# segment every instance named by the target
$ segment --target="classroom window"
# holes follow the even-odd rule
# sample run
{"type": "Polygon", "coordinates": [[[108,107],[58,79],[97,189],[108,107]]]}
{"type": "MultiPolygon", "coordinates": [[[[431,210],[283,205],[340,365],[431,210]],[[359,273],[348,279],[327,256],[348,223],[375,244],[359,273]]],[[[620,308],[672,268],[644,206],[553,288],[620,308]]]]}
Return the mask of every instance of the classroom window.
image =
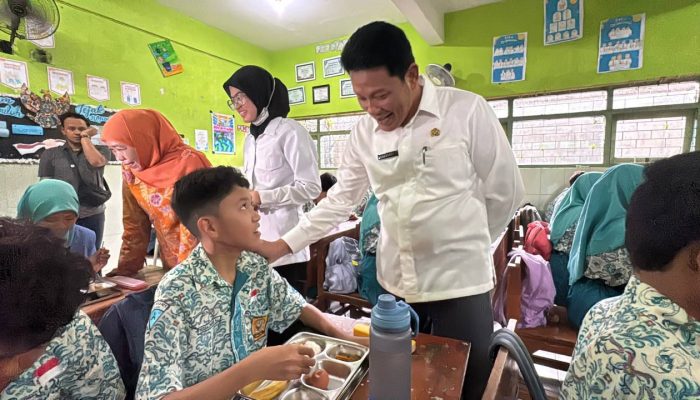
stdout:
{"type": "Polygon", "coordinates": [[[604,160],[604,146],[606,117],[602,116],[593,116],[589,117],[566,118],[517,121],[513,122],[512,137],[512,148],[519,165],[559,165],[582,164],[602,164],[604,160]]]}
{"type": "Polygon", "coordinates": [[[338,168],[350,134],[335,134],[333,135],[325,135],[320,137],[320,152],[319,156],[320,166],[321,169],[333,169],[338,168]]]}
{"type": "Polygon", "coordinates": [[[562,114],[605,110],[607,105],[607,91],[588,91],[586,92],[572,93],[557,95],[548,95],[515,99],[513,103],[513,117],[544,115],[562,114]]]}
{"type": "Polygon", "coordinates": [[[314,133],[318,132],[318,119],[306,119],[304,120],[298,120],[299,123],[310,133],[314,133]]]}
{"type": "Polygon", "coordinates": [[[639,86],[615,89],[613,92],[613,108],[618,109],[683,104],[697,103],[700,93],[700,82],[694,81],[688,81],[654,85],[639,86]]]}
{"type": "Polygon", "coordinates": [[[495,113],[498,118],[507,118],[509,114],[508,109],[508,100],[496,100],[492,101],[488,101],[488,104],[491,106],[495,113]]]}
{"type": "Polygon", "coordinates": [[[683,149],[687,119],[683,116],[640,119],[621,119],[616,122],[615,147],[615,158],[633,159],[640,158],[663,158],[682,153],[683,149]]]}

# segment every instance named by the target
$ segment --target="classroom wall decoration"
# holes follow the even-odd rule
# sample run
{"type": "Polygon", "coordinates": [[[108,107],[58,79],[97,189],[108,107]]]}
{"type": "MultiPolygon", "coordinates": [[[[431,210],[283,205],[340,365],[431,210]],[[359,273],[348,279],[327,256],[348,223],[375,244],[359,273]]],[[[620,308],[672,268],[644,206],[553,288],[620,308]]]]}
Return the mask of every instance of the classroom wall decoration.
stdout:
{"type": "Polygon", "coordinates": [[[0,58],[0,83],[1,83],[13,89],[19,89],[23,86],[29,86],[29,81],[27,64],[24,62],[0,58]]]}
{"type": "Polygon", "coordinates": [[[209,151],[209,146],[208,131],[201,129],[194,129],[195,139],[195,149],[199,151],[209,151]]]}
{"type": "Polygon", "coordinates": [[[492,83],[503,83],[521,81],[525,80],[527,39],[527,32],[494,37],[493,42],[492,75],[492,83]]]}
{"type": "Polygon", "coordinates": [[[351,80],[349,79],[342,79],[339,81],[340,89],[340,97],[343,98],[354,97],[355,95],[351,80]]]}
{"type": "Polygon", "coordinates": [[[643,63],[643,54],[645,26],[645,14],[632,15],[608,19],[601,22],[599,42],[598,73],[604,73],[618,71],[640,69],[643,63]]]}
{"type": "Polygon", "coordinates": [[[178,74],[183,72],[183,67],[170,41],[168,40],[152,43],[148,45],[150,50],[160,69],[163,76],[167,77],[178,74]]]}
{"type": "Polygon", "coordinates": [[[305,91],[303,86],[298,86],[300,87],[296,87],[288,89],[288,96],[290,105],[294,105],[301,104],[305,103],[305,91]]]}
{"type": "Polygon", "coordinates": [[[551,45],[579,39],[583,36],[583,0],[544,0],[544,45],[551,45]]]}
{"type": "Polygon", "coordinates": [[[235,121],[232,115],[211,112],[212,126],[212,134],[213,152],[219,154],[235,154],[235,121]]]}
{"type": "Polygon", "coordinates": [[[140,85],[135,83],[125,82],[120,82],[121,90],[121,96],[122,102],[128,105],[132,106],[136,106],[141,104],[141,100],[140,85]]]}
{"type": "Polygon", "coordinates": [[[338,57],[333,57],[327,58],[323,60],[323,77],[325,78],[342,75],[346,72],[343,69],[340,56],[336,56],[338,57]]]}
{"type": "Polygon", "coordinates": [[[47,67],[47,71],[48,79],[49,90],[59,95],[67,94],[71,95],[75,94],[73,78],[73,75],[71,71],[52,67],[47,67]]]}
{"type": "Polygon", "coordinates": [[[26,90],[20,96],[12,95],[0,95],[0,118],[5,125],[8,135],[0,134],[0,159],[38,159],[42,154],[41,150],[62,145],[64,141],[58,122],[58,116],[71,110],[88,118],[93,126],[100,127],[112,115],[117,111],[106,109],[101,105],[97,106],[82,104],[70,105],[68,96],[63,96],[57,99],[53,99],[53,104],[47,101],[35,104],[30,102],[43,101],[45,97],[52,97],[46,89],[41,97],[26,90]],[[39,121],[48,120],[56,124],[51,128],[46,122],[44,128],[36,121],[39,114],[43,115],[39,121]],[[22,100],[22,97],[37,97],[32,100],[28,99],[22,100]],[[39,112],[33,111],[37,106],[42,108],[39,112]]]}
{"type": "Polygon", "coordinates": [[[55,128],[60,125],[60,121],[59,116],[69,111],[70,107],[70,98],[67,93],[57,99],[53,99],[50,92],[47,90],[42,91],[42,96],[39,96],[29,90],[27,86],[23,86],[21,90],[20,99],[24,107],[29,111],[27,114],[28,118],[33,121],[42,128],[55,128]]]}
{"type": "Polygon", "coordinates": [[[108,79],[90,75],[87,75],[87,83],[88,97],[94,100],[99,101],[106,101],[110,99],[109,83],[108,79]]]}
{"type": "Polygon", "coordinates": [[[296,82],[310,81],[315,79],[315,63],[312,61],[295,65],[295,72],[296,82]]]}

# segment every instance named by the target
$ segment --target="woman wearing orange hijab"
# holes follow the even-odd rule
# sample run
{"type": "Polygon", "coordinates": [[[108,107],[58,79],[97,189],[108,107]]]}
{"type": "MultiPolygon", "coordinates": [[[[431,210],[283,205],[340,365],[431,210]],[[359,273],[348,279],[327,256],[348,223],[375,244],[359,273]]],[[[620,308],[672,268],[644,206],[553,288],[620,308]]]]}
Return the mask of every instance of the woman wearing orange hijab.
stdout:
{"type": "Polygon", "coordinates": [[[187,256],[197,243],[196,239],[180,222],[171,208],[171,199],[175,182],[183,176],[193,171],[212,166],[205,156],[184,143],[170,122],[159,112],[152,110],[137,110],[133,109],[120,111],[110,118],[104,126],[101,138],[122,164],[123,182],[122,186],[124,231],[117,269],[111,275],[133,276],[143,267],[150,237],[151,222],[154,227],[161,251],[161,258],[165,269],[171,269],[187,256]]]}

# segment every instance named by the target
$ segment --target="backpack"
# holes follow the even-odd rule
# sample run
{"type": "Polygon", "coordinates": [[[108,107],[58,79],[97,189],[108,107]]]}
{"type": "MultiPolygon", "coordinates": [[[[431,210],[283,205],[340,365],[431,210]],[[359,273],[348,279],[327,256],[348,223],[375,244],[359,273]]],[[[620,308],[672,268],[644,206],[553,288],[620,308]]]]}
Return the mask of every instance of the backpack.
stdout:
{"type": "Polygon", "coordinates": [[[509,262],[512,262],[517,256],[521,257],[523,261],[521,265],[523,269],[522,280],[521,307],[521,318],[518,324],[518,328],[532,328],[547,325],[546,314],[547,310],[552,307],[556,292],[549,263],[542,256],[531,254],[522,249],[514,249],[508,254],[511,258],[509,262]]]}
{"type": "Polygon", "coordinates": [[[550,259],[552,251],[552,245],[549,239],[550,228],[548,223],[543,221],[535,221],[528,224],[524,242],[524,250],[530,254],[542,256],[547,261],[550,259]]]}
{"type": "Polygon", "coordinates": [[[324,284],[324,289],[332,293],[349,294],[357,291],[358,285],[358,270],[360,255],[358,240],[348,237],[342,237],[331,242],[326,259],[326,266],[324,284]]]}

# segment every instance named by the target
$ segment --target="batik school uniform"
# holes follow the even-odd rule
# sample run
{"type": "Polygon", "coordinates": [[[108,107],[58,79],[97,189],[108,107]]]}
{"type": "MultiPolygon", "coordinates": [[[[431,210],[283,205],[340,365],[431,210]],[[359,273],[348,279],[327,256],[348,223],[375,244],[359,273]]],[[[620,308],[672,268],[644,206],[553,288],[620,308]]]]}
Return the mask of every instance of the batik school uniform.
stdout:
{"type": "Polygon", "coordinates": [[[694,319],[681,307],[633,274],[622,295],[598,302],[587,314],[581,327],[570,366],[562,386],[560,399],[700,399],[700,322],[694,319]]]}
{"type": "Polygon", "coordinates": [[[184,262],[166,274],[158,287],[146,332],[143,361],[136,392],[136,399],[158,399],[169,393],[192,386],[225,370],[266,345],[268,328],[281,333],[298,319],[306,302],[268,263],[262,256],[244,251],[237,261],[235,282],[231,285],[221,278],[202,247],[198,245],[184,262]]]}
{"type": "Polygon", "coordinates": [[[44,400],[95,399],[103,400],[116,399],[122,400],[126,394],[117,363],[108,345],[88,316],[80,311],[70,323],[59,330],[53,339],[48,343],[45,353],[38,358],[30,368],[26,370],[0,393],[0,399],[7,400],[40,399],[44,400]]]}

